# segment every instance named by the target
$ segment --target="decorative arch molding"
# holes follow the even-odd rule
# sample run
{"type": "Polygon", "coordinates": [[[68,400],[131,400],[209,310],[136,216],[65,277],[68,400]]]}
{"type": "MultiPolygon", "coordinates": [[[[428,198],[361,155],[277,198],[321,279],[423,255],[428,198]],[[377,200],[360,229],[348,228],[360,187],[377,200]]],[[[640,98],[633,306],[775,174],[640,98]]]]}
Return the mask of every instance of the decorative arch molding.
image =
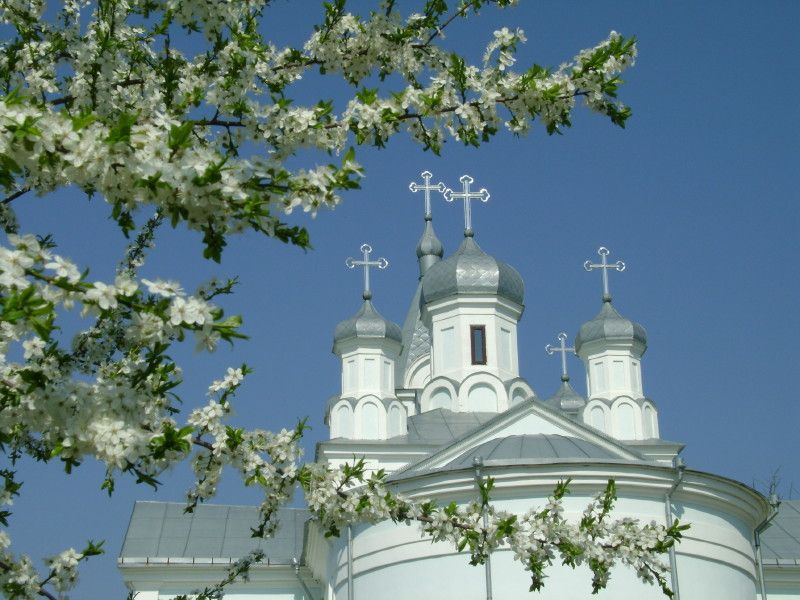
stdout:
{"type": "Polygon", "coordinates": [[[508,409],[510,404],[508,394],[502,381],[497,377],[488,373],[476,373],[469,376],[460,384],[458,395],[459,410],[463,411],[480,412],[502,412],[508,409]],[[495,404],[495,408],[487,410],[485,409],[478,410],[470,407],[470,395],[473,393],[472,402],[476,402],[478,398],[474,395],[476,390],[483,390],[489,388],[493,393],[496,400],[495,404]]]}
{"type": "Polygon", "coordinates": [[[652,439],[660,437],[657,414],[657,410],[652,402],[644,400],[641,407],[642,413],[642,427],[643,439],[652,439]]]}
{"type": "Polygon", "coordinates": [[[389,403],[387,411],[387,438],[390,438],[407,434],[407,415],[405,407],[400,402],[395,400],[389,403]]]}
{"type": "Polygon", "coordinates": [[[383,401],[375,395],[362,397],[358,402],[355,408],[355,439],[386,439],[386,423],[387,417],[386,408],[383,401]]]}
{"type": "Polygon", "coordinates": [[[330,414],[330,438],[341,438],[352,439],[354,436],[354,422],[353,407],[350,399],[343,399],[333,405],[330,414]]]}
{"type": "Polygon", "coordinates": [[[610,430],[610,411],[607,405],[603,402],[594,398],[586,404],[583,413],[583,421],[584,423],[605,434],[609,434],[610,430]]]}
{"type": "Polygon", "coordinates": [[[616,398],[611,406],[611,411],[612,433],[615,438],[622,440],[629,440],[642,439],[642,433],[641,428],[642,420],[642,416],[640,407],[636,401],[628,396],[620,396],[616,398]]]}
{"type": "Polygon", "coordinates": [[[406,389],[422,389],[430,381],[431,375],[431,359],[429,353],[418,358],[408,367],[403,375],[403,387],[406,389]]]}
{"type": "Polygon", "coordinates": [[[443,377],[439,377],[430,381],[425,387],[420,398],[420,411],[425,412],[439,408],[444,408],[456,412],[460,410],[458,404],[458,393],[452,381],[443,377]]]}
{"type": "Polygon", "coordinates": [[[523,401],[529,400],[533,400],[537,398],[535,392],[527,382],[521,379],[517,379],[508,384],[507,385],[507,395],[509,399],[509,408],[523,401]]]}

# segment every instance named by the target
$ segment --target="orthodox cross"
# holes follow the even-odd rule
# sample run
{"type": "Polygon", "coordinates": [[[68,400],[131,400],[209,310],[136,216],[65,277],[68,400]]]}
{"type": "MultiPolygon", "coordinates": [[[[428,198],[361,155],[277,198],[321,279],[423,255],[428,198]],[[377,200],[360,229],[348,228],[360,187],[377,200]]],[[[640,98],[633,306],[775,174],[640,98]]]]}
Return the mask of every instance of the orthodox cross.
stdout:
{"type": "Polygon", "coordinates": [[[362,296],[364,300],[369,300],[373,296],[370,289],[369,268],[372,266],[382,269],[387,268],[389,263],[387,259],[381,257],[376,260],[370,260],[370,255],[373,249],[369,244],[365,243],[360,248],[363,256],[363,260],[356,260],[351,257],[346,258],[345,264],[348,268],[353,269],[357,266],[364,266],[364,290],[362,296]]]}
{"type": "Polygon", "coordinates": [[[424,191],[425,211],[425,220],[429,222],[432,218],[430,195],[430,191],[436,191],[442,193],[446,192],[446,187],[442,181],[432,186],[430,182],[432,175],[429,171],[425,171],[420,174],[424,180],[422,184],[414,182],[410,183],[409,187],[410,191],[415,193],[419,191],[424,191]]]}
{"type": "Polygon", "coordinates": [[[560,347],[554,347],[548,344],[545,348],[546,352],[551,355],[555,353],[561,353],[561,368],[562,366],[561,380],[565,382],[569,381],[569,377],[567,371],[567,367],[566,356],[568,352],[574,354],[575,352],[575,347],[566,347],[567,334],[564,332],[560,332],[557,337],[560,343],[560,347]]]}
{"type": "Polygon", "coordinates": [[[591,271],[594,269],[602,269],[603,299],[604,302],[611,302],[611,296],[609,290],[608,277],[607,273],[610,268],[620,272],[624,271],[626,267],[625,263],[621,260],[610,264],[606,261],[610,251],[606,248],[601,246],[597,252],[601,259],[601,263],[593,263],[588,259],[584,264],[585,271],[591,271]]]}
{"type": "Polygon", "coordinates": [[[459,179],[462,183],[462,192],[455,192],[449,188],[444,192],[445,200],[449,202],[456,200],[464,200],[465,228],[465,237],[472,237],[473,233],[471,218],[471,210],[470,206],[471,200],[479,200],[485,203],[489,200],[490,196],[489,192],[484,187],[477,192],[470,191],[470,185],[474,182],[473,178],[468,175],[464,175],[459,179]]]}

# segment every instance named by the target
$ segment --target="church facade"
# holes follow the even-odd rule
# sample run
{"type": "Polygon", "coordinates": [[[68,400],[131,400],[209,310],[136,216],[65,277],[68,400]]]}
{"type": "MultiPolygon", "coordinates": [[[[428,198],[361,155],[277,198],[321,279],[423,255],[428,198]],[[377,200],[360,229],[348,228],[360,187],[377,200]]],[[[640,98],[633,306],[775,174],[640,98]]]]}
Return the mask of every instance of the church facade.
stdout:
{"type": "MultiPolygon", "coordinates": [[[[571,478],[565,516],[577,520],[593,496],[613,477],[619,496],[614,513],[649,522],[670,523],[676,518],[691,525],[682,542],[668,558],[674,597],[685,600],[751,600],[760,597],[800,600],[800,504],[788,502],[779,507],[743,483],[684,467],[679,455],[683,445],[660,438],[657,404],[645,395],[642,360],[648,344],[645,328],[617,312],[609,292],[608,271],[625,269],[621,261],[610,263],[608,249],[598,249],[599,262],[587,261],[584,268],[601,272],[603,285],[599,313],[582,325],[571,348],[564,333],[547,351],[562,356],[561,386],[554,396],[542,399],[519,373],[517,326],[524,312],[524,283],[515,269],[483,251],[474,238],[469,201],[489,199],[486,190],[471,190],[472,179],[464,175],[460,193],[432,183],[430,173],[409,187],[426,199],[424,230],[416,249],[420,277],[402,328],[381,315],[372,300],[368,269],[386,267],[385,259],[372,259],[370,246],[362,245],[363,260],[348,259],[348,266],[364,268],[363,304],[354,316],[337,325],[332,350],[341,362],[341,387],[324,408],[331,439],[318,445],[315,459],[335,466],[363,456],[369,468],[387,470],[393,489],[408,496],[466,503],[475,498],[477,478],[489,476],[495,479],[494,502],[501,509],[522,513],[545,502],[559,480],[571,478]],[[433,228],[430,206],[431,192],[465,203],[465,236],[459,248],[447,258],[433,228]],[[570,384],[565,355],[574,351],[585,365],[587,397],[582,397],[570,384]]],[[[255,508],[203,505],[192,515],[184,515],[180,504],[147,502],[135,506],[118,563],[124,579],[139,600],[160,600],[217,582],[231,562],[260,546],[267,557],[252,569],[250,580],[226,587],[226,597],[240,600],[322,598],[326,600],[481,599],[521,597],[529,587],[529,577],[509,550],[495,551],[487,567],[474,567],[450,545],[422,538],[416,528],[388,523],[353,526],[337,539],[325,538],[304,510],[284,510],[282,530],[270,541],[249,538],[255,508]]],[[[590,571],[553,566],[540,597],[576,600],[591,596],[590,571]]],[[[598,596],[618,600],[656,599],[664,596],[621,566],[612,572],[610,586],[598,596]]]]}

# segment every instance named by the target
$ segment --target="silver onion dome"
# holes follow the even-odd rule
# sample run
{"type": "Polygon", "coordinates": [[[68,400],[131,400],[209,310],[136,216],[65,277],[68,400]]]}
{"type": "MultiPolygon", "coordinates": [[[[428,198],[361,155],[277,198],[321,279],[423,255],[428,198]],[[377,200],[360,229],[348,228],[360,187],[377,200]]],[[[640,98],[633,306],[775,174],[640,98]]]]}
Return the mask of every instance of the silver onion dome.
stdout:
{"type": "Polygon", "coordinates": [[[444,253],[444,248],[434,231],[431,219],[426,217],[425,228],[416,248],[416,254],[418,258],[420,273],[420,277],[424,276],[428,269],[434,264],[440,261],[444,253]]]}
{"type": "Polygon", "coordinates": [[[562,382],[557,392],[551,397],[544,401],[547,406],[557,409],[566,413],[576,418],[587,404],[587,400],[572,388],[567,377],[562,377],[562,382]]]}
{"type": "Polygon", "coordinates": [[[399,326],[380,315],[370,300],[366,299],[357,313],[352,317],[339,323],[336,327],[334,334],[334,352],[338,343],[353,338],[382,338],[391,339],[401,343],[401,331],[399,326]]]}
{"type": "Polygon", "coordinates": [[[647,346],[647,335],[643,326],[620,315],[612,305],[610,301],[604,301],[602,309],[595,318],[582,325],[575,340],[575,349],[578,354],[582,346],[587,343],[599,340],[622,341],[627,340],[640,343],[643,347],[642,354],[647,346]]]}
{"type": "Polygon", "coordinates": [[[422,280],[422,290],[423,302],[427,303],[440,299],[458,295],[494,294],[522,305],[524,300],[524,283],[518,272],[508,265],[486,254],[471,237],[466,237],[454,255],[432,265],[426,272],[422,280]]]}

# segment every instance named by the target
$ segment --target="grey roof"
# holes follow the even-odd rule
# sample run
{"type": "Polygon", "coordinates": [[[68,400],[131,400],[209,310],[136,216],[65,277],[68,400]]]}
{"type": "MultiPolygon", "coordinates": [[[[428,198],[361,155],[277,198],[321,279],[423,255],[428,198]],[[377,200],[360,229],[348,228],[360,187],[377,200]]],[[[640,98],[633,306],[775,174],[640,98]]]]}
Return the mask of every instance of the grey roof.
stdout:
{"type": "Polygon", "coordinates": [[[595,318],[583,324],[580,329],[575,341],[575,352],[579,353],[582,345],[592,341],[606,339],[639,341],[646,349],[647,337],[645,329],[639,324],[623,317],[612,305],[610,301],[604,301],[601,310],[595,318]]]}
{"type": "Polygon", "coordinates": [[[522,462],[559,459],[617,459],[618,456],[588,441],[573,437],[556,434],[529,434],[527,435],[515,435],[490,440],[470,449],[447,464],[445,469],[459,469],[473,466],[473,459],[480,456],[485,464],[490,464],[494,462],[522,462]]]}
{"type": "Polygon", "coordinates": [[[433,229],[432,221],[426,217],[425,228],[416,248],[416,252],[418,259],[421,278],[429,268],[441,259],[444,253],[444,248],[441,242],[437,237],[433,229]]]}
{"type": "Polygon", "coordinates": [[[445,409],[436,409],[410,416],[407,421],[407,434],[390,438],[386,440],[353,440],[344,438],[336,438],[324,441],[320,445],[330,446],[351,444],[355,441],[359,444],[367,446],[376,446],[398,444],[444,446],[456,440],[477,429],[497,416],[499,413],[465,412],[455,412],[445,409]]]}
{"type": "Polygon", "coordinates": [[[350,338],[389,338],[401,343],[401,332],[399,326],[380,315],[370,300],[366,299],[357,313],[351,318],[341,322],[336,326],[334,337],[334,351],[337,343],[350,338]]]}
{"type": "Polygon", "coordinates": [[[464,412],[455,412],[445,409],[437,409],[411,416],[408,420],[408,432],[407,437],[410,443],[433,443],[442,444],[450,442],[476,429],[495,417],[498,413],[464,412]]]}
{"type": "Polygon", "coordinates": [[[483,252],[472,237],[466,237],[456,252],[451,256],[431,266],[422,278],[423,298],[424,303],[456,295],[467,294],[495,294],[522,305],[524,300],[524,283],[518,272],[508,265],[499,261],[483,252]]]}
{"type": "Polygon", "coordinates": [[[787,500],[781,502],[778,513],[769,526],[761,535],[762,549],[762,555],[765,564],[794,565],[800,566],[800,500],[787,500]]]}
{"type": "Polygon", "coordinates": [[[549,406],[563,411],[572,415],[575,415],[584,408],[587,402],[585,398],[575,391],[568,380],[562,380],[561,385],[556,393],[552,396],[543,402],[549,406]]]}
{"type": "Polygon", "coordinates": [[[421,319],[421,308],[420,301],[422,289],[421,283],[418,285],[402,329],[402,348],[398,363],[399,367],[398,372],[404,379],[409,367],[421,356],[430,353],[431,343],[430,331],[421,319]]]}
{"type": "Polygon", "coordinates": [[[258,522],[258,509],[254,506],[211,505],[207,504],[197,506],[193,513],[184,513],[186,503],[154,502],[139,502],[135,503],[120,555],[121,559],[170,558],[240,558],[257,549],[262,549],[266,555],[264,560],[274,564],[289,564],[293,558],[301,559],[303,548],[304,526],[310,515],[307,510],[286,508],[279,510],[280,526],[274,537],[266,539],[251,537],[251,530],[258,522]]]}

